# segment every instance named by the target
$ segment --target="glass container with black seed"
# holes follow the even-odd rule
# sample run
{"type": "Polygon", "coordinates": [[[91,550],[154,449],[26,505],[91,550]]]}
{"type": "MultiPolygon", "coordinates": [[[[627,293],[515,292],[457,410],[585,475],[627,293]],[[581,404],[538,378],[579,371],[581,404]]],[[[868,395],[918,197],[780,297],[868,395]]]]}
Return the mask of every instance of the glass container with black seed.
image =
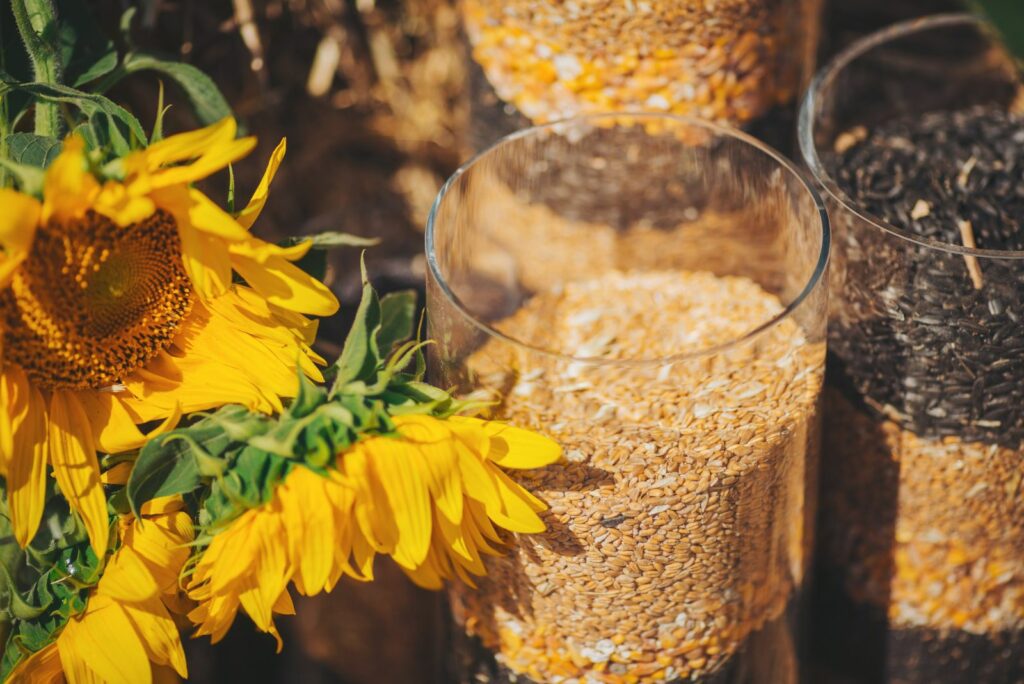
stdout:
{"type": "Polygon", "coordinates": [[[803,157],[825,189],[834,232],[817,587],[813,605],[815,648],[821,669],[858,682],[1000,683],[1024,681],[1024,331],[1024,122],[1019,71],[988,29],[968,15],[941,15],[892,26],[854,44],[818,73],[800,113],[799,136],[803,157]]]}

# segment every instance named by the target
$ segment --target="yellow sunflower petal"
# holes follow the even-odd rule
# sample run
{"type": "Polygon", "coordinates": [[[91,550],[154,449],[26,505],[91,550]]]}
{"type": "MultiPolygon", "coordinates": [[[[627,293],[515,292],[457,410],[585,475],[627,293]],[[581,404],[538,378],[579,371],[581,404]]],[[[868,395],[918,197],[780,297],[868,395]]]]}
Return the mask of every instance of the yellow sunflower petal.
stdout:
{"type": "Polygon", "coordinates": [[[271,156],[264,174],[252,197],[247,205],[238,215],[237,220],[240,225],[247,229],[251,227],[262,211],[268,199],[270,185],[286,153],[286,139],[282,139],[273,152],[271,156]]]}
{"type": "MultiPolygon", "coordinates": [[[[339,467],[355,493],[354,513],[361,532],[361,536],[375,551],[390,552],[398,541],[399,533],[387,494],[375,472],[369,465],[373,455],[368,445],[372,440],[367,440],[358,443],[339,458],[339,467]]],[[[354,551],[358,550],[359,546],[354,546],[354,551]]]]}
{"type": "MultiPolygon", "coordinates": [[[[486,537],[482,524],[478,521],[478,517],[487,521],[487,525],[493,527],[485,512],[481,511],[479,515],[467,514],[462,524],[462,532],[468,545],[473,551],[484,555],[499,556],[503,553],[491,545],[490,540],[486,537]]],[[[475,570],[472,564],[460,563],[464,566],[475,570]]],[[[459,555],[454,558],[459,563],[459,555]]],[[[482,566],[482,557],[479,565],[482,566]]],[[[483,572],[477,572],[481,576],[483,572]]]]}
{"type": "Polygon", "coordinates": [[[142,446],[149,440],[174,428],[181,415],[180,410],[171,413],[162,424],[149,433],[144,435],[138,428],[135,420],[126,407],[123,399],[115,393],[90,391],[77,393],[76,396],[90,423],[96,447],[102,452],[113,454],[131,450],[142,446]]]}
{"type": "MultiPolygon", "coordinates": [[[[29,385],[23,374],[19,373],[17,392],[26,396],[26,407],[13,433],[13,449],[7,466],[8,476],[7,486],[10,503],[10,513],[16,538],[21,546],[26,546],[34,537],[39,525],[45,501],[45,480],[46,466],[50,457],[51,446],[48,442],[47,407],[39,391],[29,385]]],[[[9,368],[5,376],[16,375],[9,368]]]]}
{"type": "Polygon", "coordinates": [[[278,256],[290,261],[297,261],[307,254],[313,248],[313,241],[308,239],[289,246],[283,246],[266,242],[257,238],[253,238],[243,241],[233,242],[230,248],[232,253],[241,256],[248,257],[263,265],[269,257],[278,256]]]}
{"type": "Polygon", "coordinates": [[[498,484],[498,489],[502,504],[501,509],[497,510],[487,509],[489,517],[503,527],[511,531],[525,533],[539,533],[545,531],[546,527],[542,520],[537,516],[535,507],[544,505],[521,486],[510,478],[498,468],[491,469],[498,484]]]}
{"type": "Polygon", "coordinates": [[[20,662],[9,675],[7,684],[62,684],[65,680],[58,650],[56,643],[52,643],[31,655],[20,662]]]}
{"type": "Polygon", "coordinates": [[[202,129],[173,135],[151,145],[143,151],[135,154],[134,160],[146,162],[148,171],[154,171],[167,164],[189,160],[199,157],[207,150],[215,146],[222,145],[233,140],[237,132],[237,124],[233,117],[227,117],[202,129]]]}
{"type": "Polygon", "coordinates": [[[64,141],[62,150],[46,171],[44,182],[44,200],[40,222],[45,223],[53,218],[62,221],[83,215],[87,209],[91,208],[100,189],[99,183],[89,171],[85,154],[83,139],[76,134],[71,134],[64,141]]]}
{"type": "Polygon", "coordinates": [[[103,185],[95,201],[93,208],[96,212],[109,218],[119,226],[127,226],[142,221],[154,213],[156,206],[152,199],[147,196],[131,193],[125,185],[116,181],[108,180],[103,185]]]}
{"type": "MultiPolygon", "coordinates": [[[[160,516],[166,516],[171,513],[176,513],[185,510],[185,505],[182,499],[176,496],[164,496],[151,499],[143,504],[140,511],[144,519],[148,521],[151,517],[160,516]]],[[[155,518],[159,520],[163,518],[155,518]]]]}
{"type": "Polygon", "coordinates": [[[14,433],[24,418],[28,405],[28,385],[26,376],[20,368],[12,365],[5,372],[0,370],[0,474],[6,475],[7,466],[14,450],[14,433]]]}
{"type": "Polygon", "coordinates": [[[466,499],[466,510],[467,514],[464,518],[464,527],[471,535],[478,531],[484,537],[473,537],[478,549],[489,555],[500,555],[500,552],[492,548],[487,543],[487,539],[501,546],[505,543],[494,527],[487,515],[486,507],[481,503],[472,499],[466,499]]]}
{"type": "MultiPolygon", "coordinates": [[[[207,234],[214,235],[230,242],[241,241],[252,239],[248,231],[238,224],[234,217],[225,211],[201,192],[195,189],[187,189],[188,195],[186,206],[188,221],[194,228],[207,234]]],[[[179,195],[177,200],[179,208],[183,201],[179,195]]],[[[164,194],[154,194],[155,197],[162,198],[164,194]]]]}
{"type": "Polygon", "coordinates": [[[40,220],[41,206],[33,197],[8,189],[0,189],[0,246],[5,251],[0,257],[0,287],[6,286],[11,274],[28,252],[40,220]]]}
{"type": "Polygon", "coordinates": [[[132,461],[121,461],[101,474],[101,483],[104,485],[117,485],[122,486],[127,484],[134,465],[132,461]]]}
{"type": "Polygon", "coordinates": [[[64,667],[69,667],[70,669],[64,672],[65,680],[69,684],[109,684],[89,667],[87,660],[83,658],[78,658],[67,663],[64,667]]]}
{"type": "Polygon", "coordinates": [[[443,588],[443,579],[437,571],[432,567],[428,565],[422,565],[414,568],[407,568],[402,565],[402,569],[409,578],[418,586],[424,589],[435,591],[443,588]]]}
{"type": "Polygon", "coordinates": [[[463,559],[471,566],[481,570],[476,574],[482,574],[483,569],[482,561],[475,545],[461,522],[453,524],[447,520],[441,514],[435,517],[435,524],[440,532],[450,552],[463,559]]]}
{"type": "Polygon", "coordinates": [[[455,443],[455,448],[459,456],[459,470],[465,495],[484,504],[488,511],[501,509],[501,501],[496,483],[492,474],[485,466],[483,459],[479,454],[472,451],[460,441],[455,443]]]}
{"type": "Polygon", "coordinates": [[[283,485],[278,488],[277,494],[280,499],[289,533],[289,541],[298,538],[294,550],[295,558],[299,566],[299,572],[295,580],[300,592],[305,595],[313,595],[325,589],[332,567],[335,540],[334,513],[324,488],[329,484],[328,479],[298,465],[291,472],[283,485]]]}
{"type": "MultiPolygon", "coordinates": [[[[137,554],[145,565],[160,591],[166,591],[177,585],[179,569],[184,566],[190,554],[189,543],[194,539],[194,531],[192,521],[188,513],[183,510],[171,511],[142,520],[133,521],[131,529],[125,534],[124,544],[137,554]]],[[[175,500],[176,504],[180,506],[180,500],[175,500]]]]}
{"type": "Polygon", "coordinates": [[[292,311],[320,316],[331,316],[339,309],[339,302],[329,288],[284,258],[277,256],[270,256],[262,264],[252,258],[232,253],[231,262],[235,270],[245,279],[247,283],[270,303],[292,311]]]}
{"type": "Polygon", "coordinates": [[[231,283],[231,264],[226,242],[193,226],[190,214],[191,202],[188,196],[188,190],[182,186],[162,190],[157,204],[172,214],[177,224],[182,246],[182,257],[185,268],[193,285],[201,296],[208,298],[216,297],[226,292],[231,283]]]}
{"type": "Polygon", "coordinates": [[[454,525],[458,525],[462,521],[463,511],[463,487],[459,467],[459,455],[451,443],[421,445],[420,447],[429,476],[428,483],[432,497],[439,513],[454,525]]]}
{"type": "Polygon", "coordinates": [[[423,461],[429,474],[428,483],[431,495],[439,511],[452,525],[457,526],[462,520],[463,508],[462,482],[458,466],[459,456],[445,422],[429,416],[405,416],[396,418],[396,426],[403,437],[418,442],[423,456],[423,461]]]}
{"type": "MultiPolygon", "coordinates": [[[[199,356],[173,357],[165,356],[172,361],[177,381],[154,373],[137,371],[124,380],[134,397],[125,403],[128,410],[146,420],[151,420],[169,416],[179,406],[182,413],[191,413],[231,403],[241,404],[254,411],[269,413],[281,410],[282,406],[279,396],[294,396],[297,380],[293,377],[287,387],[278,387],[282,391],[277,395],[270,393],[255,380],[252,373],[219,362],[217,358],[199,356]]],[[[220,355],[226,358],[230,352],[229,347],[220,349],[220,355]]]]}
{"type": "Polygon", "coordinates": [[[181,684],[183,678],[171,667],[161,665],[153,667],[153,684],[181,684]]]}
{"type": "Polygon", "coordinates": [[[286,537],[283,522],[278,516],[264,518],[265,525],[253,539],[253,543],[258,545],[259,551],[252,574],[255,584],[251,589],[240,594],[240,599],[248,614],[261,629],[268,631],[273,621],[272,614],[274,605],[278,602],[290,579],[290,571],[287,552],[282,540],[286,537]]]}
{"type": "Polygon", "coordinates": [[[376,556],[376,551],[364,535],[356,531],[352,538],[352,556],[356,566],[357,574],[352,576],[359,581],[372,581],[374,578],[374,563],[376,556]]]}
{"type": "Polygon", "coordinates": [[[123,546],[113,554],[105,569],[97,589],[99,593],[123,602],[140,602],[158,596],[162,588],[157,583],[146,563],[131,547],[123,546]]]}
{"type": "Polygon", "coordinates": [[[263,520],[266,512],[263,508],[249,510],[231,523],[227,530],[218,533],[203,554],[194,574],[190,590],[209,580],[209,591],[220,594],[228,591],[252,571],[261,548],[256,542],[259,535],[265,533],[263,520]]]}
{"type": "Polygon", "coordinates": [[[390,503],[398,531],[398,538],[392,554],[397,563],[406,568],[415,568],[423,563],[429,549],[432,527],[431,511],[422,455],[418,452],[418,446],[406,441],[388,438],[376,438],[367,441],[374,444],[369,448],[371,455],[371,467],[377,472],[390,503]]]}
{"type": "Polygon", "coordinates": [[[279,597],[273,608],[273,613],[281,615],[295,615],[296,611],[291,597],[288,591],[284,591],[279,597]]]}
{"type": "Polygon", "coordinates": [[[100,471],[89,421],[74,394],[66,391],[54,391],[51,398],[49,416],[49,438],[50,458],[57,483],[72,509],[81,515],[93,548],[99,556],[105,555],[109,534],[108,519],[105,496],[99,479],[100,471]]]}
{"type": "Polygon", "coordinates": [[[256,147],[256,137],[247,137],[214,145],[205,150],[203,154],[190,164],[178,165],[156,171],[151,171],[148,180],[149,187],[154,189],[197,182],[207,177],[246,156],[256,147]]]}
{"type": "Polygon", "coordinates": [[[90,597],[86,611],[80,618],[72,618],[64,628],[58,639],[58,646],[65,672],[69,675],[69,682],[73,682],[72,673],[78,673],[85,664],[100,678],[111,684],[149,684],[152,676],[150,662],[139,636],[120,603],[107,596],[97,594],[90,597]]]}
{"type": "MultiPolygon", "coordinates": [[[[557,442],[540,434],[496,421],[481,421],[483,430],[491,437],[487,458],[505,468],[518,469],[530,469],[543,467],[558,462],[562,455],[562,450],[557,442]]],[[[477,420],[470,418],[452,417],[452,420],[477,420]]]]}
{"type": "Polygon", "coordinates": [[[185,656],[178,628],[164,606],[158,598],[153,598],[142,603],[124,606],[125,611],[135,630],[139,635],[148,657],[153,663],[170,666],[183,678],[187,678],[188,674],[185,656]]]}
{"type": "Polygon", "coordinates": [[[201,603],[187,615],[189,619],[198,626],[194,636],[210,636],[212,644],[216,644],[224,638],[234,621],[239,607],[236,597],[229,597],[219,596],[211,598],[207,603],[201,603]]]}
{"type": "MultiPolygon", "coordinates": [[[[268,413],[282,410],[281,397],[294,396],[298,389],[295,361],[305,355],[302,344],[293,340],[290,345],[262,337],[265,329],[255,321],[250,321],[248,329],[211,312],[224,310],[211,305],[208,309],[202,302],[195,302],[192,312],[181,328],[172,350],[176,354],[163,353],[144,368],[125,378],[124,382],[133,397],[125,402],[129,412],[145,419],[166,416],[176,401],[184,414],[229,403],[240,403],[253,410],[268,413]]],[[[233,291],[222,298],[233,299],[233,291]]]]}

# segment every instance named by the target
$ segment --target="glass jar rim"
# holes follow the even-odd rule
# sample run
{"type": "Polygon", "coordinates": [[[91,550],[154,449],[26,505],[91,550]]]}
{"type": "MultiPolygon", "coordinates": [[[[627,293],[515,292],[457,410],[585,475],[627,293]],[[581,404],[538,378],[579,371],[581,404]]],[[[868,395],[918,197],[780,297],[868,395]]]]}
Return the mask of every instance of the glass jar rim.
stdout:
{"type": "Polygon", "coordinates": [[[651,112],[624,111],[581,115],[532,126],[504,136],[470,158],[451,175],[441,188],[430,209],[425,230],[425,248],[427,268],[450,306],[470,324],[490,337],[515,347],[562,361],[604,366],[662,366],[716,355],[753,340],[791,316],[818,286],[828,286],[823,281],[829,258],[831,238],[829,218],[824,202],[813,181],[798,167],[775,149],[744,132],[728,126],[689,116],[651,112]],[[643,358],[611,359],[600,357],[577,356],[551,350],[526,342],[501,331],[481,319],[470,311],[451,288],[438,263],[436,233],[440,209],[454,185],[480,161],[504,147],[525,138],[549,131],[599,120],[662,121],[703,129],[717,136],[733,139],[752,147],[769,157],[781,168],[797,179],[813,202],[821,230],[819,252],[813,269],[799,294],[777,314],[734,339],[694,352],[684,352],[657,358],[643,358]]]}
{"type": "Polygon", "coordinates": [[[818,110],[817,103],[822,94],[848,65],[878,46],[915,34],[941,27],[973,25],[983,29],[988,28],[985,21],[969,13],[942,13],[896,23],[857,40],[835,56],[816,73],[804,96],[798,115],[797,135],[802,157],[817,181],[840,206],[868,224],[895,237],[930,249],[991,260],[1013,260],[1024,259],[1024,251],[972,248],[918,235],[892,224],[861,209],[845,191],[840,188],[823,163],[815,143],[815,116],[818,110]]]}

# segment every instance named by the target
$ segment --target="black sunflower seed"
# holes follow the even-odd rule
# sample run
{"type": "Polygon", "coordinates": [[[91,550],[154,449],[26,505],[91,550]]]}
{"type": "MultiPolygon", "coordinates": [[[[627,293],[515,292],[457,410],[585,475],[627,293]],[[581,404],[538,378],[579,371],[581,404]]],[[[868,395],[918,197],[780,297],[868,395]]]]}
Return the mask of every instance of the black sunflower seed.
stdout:
{"type": "MultiPolygon", "coordinates": [[[[1024,260],[978,258],[976,273],[962,255],[896,239],[841,211],[835,218],[837,271],[845,274],[842,286],[835,294],[829,345],[847,382],[874,405],[891,407],[904,417],[905,426],[921,435],[956,435],[965,439],[1018,446],[1024,438],[1024,318],[1024,260]]],[[[968,222],[979,249],[1024,251],[1024,118],[993,108],[979,107],[957,112],[938,112],[876,126],[864,140],[825,161],[838,184],[862,210],[921,237],[962,246],[961,223],[968,222]]]]}

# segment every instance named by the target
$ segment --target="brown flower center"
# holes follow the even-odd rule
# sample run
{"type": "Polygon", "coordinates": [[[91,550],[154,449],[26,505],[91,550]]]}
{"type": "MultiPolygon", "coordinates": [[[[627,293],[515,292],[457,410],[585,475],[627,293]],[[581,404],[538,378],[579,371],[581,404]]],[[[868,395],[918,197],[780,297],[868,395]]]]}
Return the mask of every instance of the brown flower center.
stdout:
{"type": "Polygon", "coordinates": [[[10,286],[0,294],[0,315],[4,328],[4,357],[22,367],[37,386],[49,389],[96,389],[115,384],[168,347],[192,305],[192,287],[182,263],[180,238],[172,215],[159,210],[144,221],[123,227],[92,211],[78,221],[63,223],[52,221],[36,230],[30,254],[17,270],[10,286]]]}

